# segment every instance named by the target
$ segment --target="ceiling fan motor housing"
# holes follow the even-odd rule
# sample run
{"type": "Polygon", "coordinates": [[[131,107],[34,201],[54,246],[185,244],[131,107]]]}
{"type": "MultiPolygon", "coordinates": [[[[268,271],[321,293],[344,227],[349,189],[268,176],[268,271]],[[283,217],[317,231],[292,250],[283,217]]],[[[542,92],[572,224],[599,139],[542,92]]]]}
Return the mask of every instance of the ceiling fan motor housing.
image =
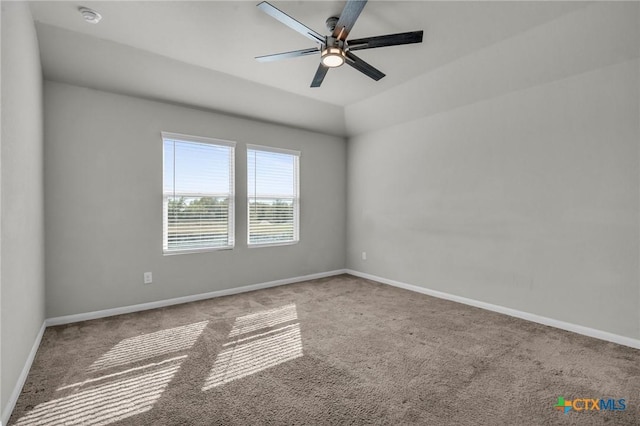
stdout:
{"type": "Polygon", "coordinates": [[[343,41],[331,36],[327,36],[326,39],[326,46],[329,47],[337,47],[341,49],[346,50],[346,41],[343,41]]]}

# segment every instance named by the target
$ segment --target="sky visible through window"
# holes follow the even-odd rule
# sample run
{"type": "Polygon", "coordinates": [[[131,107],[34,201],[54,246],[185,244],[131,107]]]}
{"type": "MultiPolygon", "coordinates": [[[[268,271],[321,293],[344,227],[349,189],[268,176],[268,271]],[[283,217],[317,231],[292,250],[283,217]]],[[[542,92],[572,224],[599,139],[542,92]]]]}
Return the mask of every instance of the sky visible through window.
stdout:
{"type": "Polygon", "coordinates": [[[165,139],[164,144],[164,189],[165,193],[188,194],[223,194],[230,192],[230,147],[202,143],[186,142],[165,139]]]}
{"type": "MultiPolygon", "coordinates": [[[[203,143],[185,142],[177,140],[165,139],[164,144],[164,193],[197,194],[228,193],[230,189],[230,181],[229,177],[230,163],[229,147],[203,143]]],[[[264,151],[248,150],[248,183],[249,181],[248,196],[291,197],[295,192],[294,171],[294,156],[285,154],[264,151]]]]}
{"type": "Polygon", "coordinates": [[[274,197],[272,198],[284,197],[288,198],[294,196],[295,192],[295,175],[294,171],[295,163],[295,158],[293,155],[249,149],[247,155],[248,179],[248,197],[274,197]]]}

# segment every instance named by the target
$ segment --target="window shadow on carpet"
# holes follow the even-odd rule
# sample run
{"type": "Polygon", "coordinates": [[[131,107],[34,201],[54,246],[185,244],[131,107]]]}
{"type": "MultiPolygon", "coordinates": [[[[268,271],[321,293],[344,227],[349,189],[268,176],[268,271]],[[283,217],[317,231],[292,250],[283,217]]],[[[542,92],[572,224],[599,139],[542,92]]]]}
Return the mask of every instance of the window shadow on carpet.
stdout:
{"type": "Polygon", "coordinates": [[[86,369],[89,377],[83,381],[58,387],[55,392],[62,396],[37,405],[15,423],[16,426],[39,425],[43,426],[66,425],[104,425],[151,410],[171,381],[187,355],[181,355],[107,374],[104,370],[110,371],[157,357],[166,356],[190,349],[194,344],[209,321],[203,321],[123,339],[86,369]]]}
{"type": "MultiPolygon", "coordinates": [[[[201,321],[126,338],[121,340],[98,358],[86,370],[86,379],[70,384],[63,384],[56,388],[54,398],[35,406],[26,414],[17,420],[16,426],[39,425],[43,426],[66,425],[107,425],[151,410],[170,384],[210,321],[201,321]]],[[[303,356],[300,326],[295,303],[236,317],[232,327],[201,389],[205,391],[248,376],[303,356]]]]}
{"type": "Polygon", "coordinates": [[[210,374],[202,387],[204,391],[256,373],[300,357],[303,355],[300,327],[295,303],[284,306],[243,316],[237,317],[228,337],[229,341],[223,345],[224,349],[217,357],[210,374]]]}

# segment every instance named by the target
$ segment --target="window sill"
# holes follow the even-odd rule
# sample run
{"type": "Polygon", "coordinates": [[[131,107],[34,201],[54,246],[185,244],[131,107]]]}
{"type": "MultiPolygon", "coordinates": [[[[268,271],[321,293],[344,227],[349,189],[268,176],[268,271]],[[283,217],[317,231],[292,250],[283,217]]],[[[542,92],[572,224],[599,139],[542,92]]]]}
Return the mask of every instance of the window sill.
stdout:
{"type": "Polygon", "coordinates": [[[287,246],[294,245],[299,243],[299,240],[295,241],[284,242],[268,243],[254,243],[252,244],[248,243],[248,248],[257,248],[268,247],[287,246]]]}
{"type": "Polygon", "coordinates": [[[211,252],[217,251],[228,250],[232,250],[235,246],[225,246],[223,247],[217,247],[198,249],[175,250],[173,251],[163,251],[163,256],[170,256],[187,254],[191,254],[211,252]]]}

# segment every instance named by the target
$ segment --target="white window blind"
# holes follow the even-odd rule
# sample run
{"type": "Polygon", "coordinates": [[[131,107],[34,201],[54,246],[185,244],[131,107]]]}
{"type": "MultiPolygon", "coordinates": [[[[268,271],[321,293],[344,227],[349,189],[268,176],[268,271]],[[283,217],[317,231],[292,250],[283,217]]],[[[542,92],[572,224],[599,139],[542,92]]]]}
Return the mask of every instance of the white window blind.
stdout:
{"type": "Polygon", "coordinates": [[[235,143],[227,141],[162,132],[164,148],[163,178],[163,253],[179,253],[228,248],[234,247],[234,155],[235,143]]]}
{"type": "Polygon", "coordinates": [[[251,145],[247,146],[248,195],[248,245],[288,244],[299,241],[299,152],[287,150],[251,145]]]}

